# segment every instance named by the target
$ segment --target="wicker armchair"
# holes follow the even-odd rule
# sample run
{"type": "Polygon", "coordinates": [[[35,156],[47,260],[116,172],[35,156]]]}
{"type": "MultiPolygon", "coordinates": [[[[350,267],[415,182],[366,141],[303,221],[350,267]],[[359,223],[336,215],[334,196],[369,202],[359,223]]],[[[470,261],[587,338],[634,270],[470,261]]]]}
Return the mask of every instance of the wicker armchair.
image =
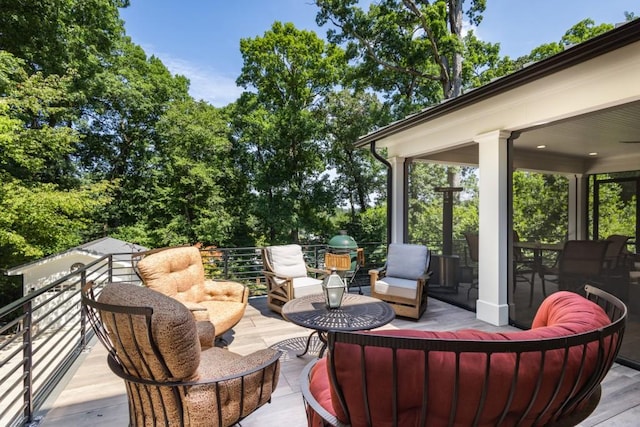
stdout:
{"type": "Polygon", "coordinates": [[[552,294],[541,304],[531,330],[506,333],[495,333],[471,330],[441,332],[406,330],[390,330],[361,333],[331,331],[328,335],[329,356],[309,363],[301,375],[301,388],[306,407],[309,426],[476,426],[574,426],[586,418],[596,407],[600,399],[601,383],[616,358],[622,342],[627,314],[626,306],[617,298],[596,288],[585,286],[587,298],[567,291],[552,294]]]}
{"type": "Polygon", "coordinates": [[[197,320],[208,320],[214,325],[216,337],[221,337],[224,333],[232,328],[242,319],[248,302],[249,290],[245,285],[236,282],[205,279],[204,267],[199,249],[194,246],[163,248],[134,254],[136,271],[145,286],[176,299],[188,307],[193,313],[197,320]]]}
{"type": "MultiPolygon", "coordinates": [[[[130,426],[232,426],[269,401],[278,383],[280,351],[264,348],[245,357],[217,347],[202,348],[202,331],[212,327],[209,321],[196,322],[191,312],[179,301],[142,286],[126,283],[108,284],[101,289],[90,282],[82,288],[83,308],[92,327],[109,352],[107,359],[110,369],[125,382],[129,402],[130,426]],[[197,322],[205,328],[198,327],[197,322]]],[[[212,329],[208,343],[213,344],[212,329]]]]}

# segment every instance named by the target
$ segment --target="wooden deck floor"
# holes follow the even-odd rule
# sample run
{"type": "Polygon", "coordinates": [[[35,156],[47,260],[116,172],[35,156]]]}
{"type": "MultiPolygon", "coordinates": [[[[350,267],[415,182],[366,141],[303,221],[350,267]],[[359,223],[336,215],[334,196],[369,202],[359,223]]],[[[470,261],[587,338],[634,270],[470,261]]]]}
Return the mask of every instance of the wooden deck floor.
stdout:
{"type": "MultiPolygon", "coordinates": [[[[241,423],[243,427],[265,427],[286,425],[290,427],[306,426],[306,421],[302,399],[299,389],[299,376],[304,366],[314,359],[315,355],[307,355],[300,358],[295,357],[309,333],[307,329],[291,324],[266,308],[266,299],[253,297],[242,321],[225,337],[229,343],[229,349],[240,354],[246,354],[265,347],[274,346],[284,350],[279,385],[272,398],[272,402],[259,409],[241,423]]],[[[97,341],[91,350],[82,356],[74,371],[69,373],[66,380],[42,409],[40,425],[49,427],[88,426],[128,426],[128,411],[124,383],[109,370],[106,363],[106,351],[97,341]]],[[[637,426],[640,419],[640,372],[616,364],[604,381],[602,399],[596,410],[581,426],[637,426]]],[[[473,313],[431,298],[427,311],[419,322],[397,319],[381,329],[392,329],[407,328],[425,330],[449,330],[463,328],[475,328],[490,331],[513,329],[509,327],[498,328],[477,320],[473,313]]]]}

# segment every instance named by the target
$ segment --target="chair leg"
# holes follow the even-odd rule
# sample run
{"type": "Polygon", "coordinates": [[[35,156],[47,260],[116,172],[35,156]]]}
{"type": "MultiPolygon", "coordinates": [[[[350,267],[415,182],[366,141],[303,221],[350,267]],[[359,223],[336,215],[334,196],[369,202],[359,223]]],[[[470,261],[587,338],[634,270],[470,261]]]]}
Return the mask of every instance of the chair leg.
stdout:
{"type": "Polygon", "coordinates": [[[473,289],[477,289],[477,284],[472,284],[468,290],[467,293],[467,300],[469,299],[471,290],[473,289]]]}
{"type": "Polygon", "coordinates": [[[534,284],[532,280],[530,283],[530,288],[529,303],[528,307],[531,307],[532,305],[534,290],[534,284]]]}

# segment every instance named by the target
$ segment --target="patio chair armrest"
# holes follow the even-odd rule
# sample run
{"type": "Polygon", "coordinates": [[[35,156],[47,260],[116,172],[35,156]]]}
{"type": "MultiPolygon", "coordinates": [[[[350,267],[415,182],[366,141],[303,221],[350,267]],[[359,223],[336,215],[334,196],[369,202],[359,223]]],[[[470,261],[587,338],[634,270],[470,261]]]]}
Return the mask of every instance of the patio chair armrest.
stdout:
{"type": "Polygon", "coordinates": [[[195,321],[210,321],[209,314],[207,308],[197,302],[181,301],[183,305],[187,307],[194,317],[195,321]]]}
{"type": "Polygon", "coordinates": [[[426,283],[430,278],[432,274],[432,271],[428,271],[419,277],[419,280],[421,280],[426,283]]]}
{"type": "Polygon", "coordinates": [[[322,269],[320,269],[312,267],[307,267],[307,272],[311,273],[320,274],[324,276],[330,274],[330,271],[322,269]]]}
{"type": "Polygon", "coordinates": [[[248,287],[242,283],[230,281],[218,280],[205,280],[204,289],[208,300],[225,301],[244,302],[248,301],[248,287]]]}
{"type": "Polygon", "coordinates": [[[368,273],[371,276],[375,275],[377,277],[384,277],[386,273],[386,263],[384,266],[376,269],[370,269],[368,273]]]}
{"type": "MultiPolygon", "coordinates": [[[[319,416],[325,421],[327,425],[339,427],[346,427],[348,426],[342,423],[332,414],[327,411],[317,400],[310,391],[310,374],[311,370],[320,359],[316,359],[316,360],[309,362],[304,368],[300,376],[300,387],[305,405],[309,407],[319,416]]],[[[306,414],[309,416],[308,409],[306,414]]]]}
{"type": "Polygon", "coordinates": [[[281,276],[271,271],[263,270],[260,272],[266,277],[278,279],[291,282],[293,281],[293,277],[289,276],[281,276]]]}
{"type": "MultiPolygon", "coordinates": [[[[229,366],[227,371],[224,376],[212,378],[204,378],[194,381],[172,381],[160,382],[155,380],[136,377],[128,374],[124,371],[121,365],[115,360],[113,355],[108,354],[108,364],[110,368],[116,375],[133,383],[157,386],[170,387],[179,387],[212,384],[227,381],[246,376],[261,370],[265,370],[272,366],[279,372],[279,362],[283,352],[268,348],[267,349],[259,350],[241,358],[233,365],[229,366]]],[[[275,381],[278,381],[278,376],[274,375],[275,381]]]]}

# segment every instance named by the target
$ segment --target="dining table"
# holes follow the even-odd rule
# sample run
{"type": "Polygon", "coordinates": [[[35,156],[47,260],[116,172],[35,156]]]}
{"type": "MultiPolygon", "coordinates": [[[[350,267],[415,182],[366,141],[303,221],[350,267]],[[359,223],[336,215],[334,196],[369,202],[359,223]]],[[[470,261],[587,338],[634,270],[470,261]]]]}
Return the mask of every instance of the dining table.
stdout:
{"type": "Polygon", "coordinates": [[[564,242],[559,242],[551,243],[536,241],[517,241],[513,242],[513,246],[522,249],[533,251],[533,267],[540,277],[543,273],[543,259],[542,255],[544,251],[560,253],[563,250],[564,242]]]}

